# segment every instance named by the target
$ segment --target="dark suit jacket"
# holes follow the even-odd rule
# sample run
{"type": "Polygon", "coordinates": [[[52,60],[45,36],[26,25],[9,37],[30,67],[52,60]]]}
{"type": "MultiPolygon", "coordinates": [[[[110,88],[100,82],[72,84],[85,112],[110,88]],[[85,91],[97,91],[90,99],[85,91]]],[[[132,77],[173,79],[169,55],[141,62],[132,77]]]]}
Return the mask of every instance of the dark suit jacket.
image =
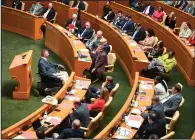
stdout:
{"type": "Polygon", "coordinates": [[[97,73],[99,74],[103,74],[105,70],[105,66],[107,65],[107,55],[105,51],[100,52],[102,53],[96,52],[96,54],[95,59],[96,57],[95,63],[95,67],[93,68],[95,68],[97,73]]]}
{"type": "Polygon", "coordinates": [[[106,53],[107,55],[110,51],[110,47],[108,43],[104,45],[103,49],[106,53]]]}
{"type": "Polygon", "coordinates": [[[181,104],[182,97],[181,93],[178,93],[172,97],[165,102],[163,103],[165,110],[165,115],[171,116],[170,115],[172,116],[177,110],[177,107],[178,109],[180,102],[181,104]]]}
{"type": "Polygon", "coordinates": [[[166,135],[166,129],[165,125],[166,125],[164,120],[159,120],[155,122],[154,122],[151,124],[147,123],[146,125],[142,126],[138,132],[144,139],[149,139],[149,136],[152,134],[156,134],[160,137],[161,137],[165,135],[166,135]]]}
{"type": "Polygon", "coordinates": [[[165,20],[165,25],[172,29],[176,28],[175,27],[176,21],[175,19],[171,19],[170,23],[169,20],[169,16],[167,16],[165,20]]]}
{"type": "MultiPolygon", "coordinates": [[[[86,31],[85,32],[82,37],[84,38],[82,39],[90,39],[92,37],[93,33],[93,29],[91,28],[90,28],[86,31]]],[[[81,35],[85,29],[85,27],[81,28],[78,32],[78,34],[80,34],[81,35]]]]}
{"type": "MultiPolygon", "coordinates": [[[[53,7],[48,14],[46,18],[48,22],[49,21],[53,19],[55,15],[55,11],[53,7]]],[[[43,15],[47,12],[48,8],[45,8],[41,14],[42,15],[43,15]]]]}
{"type": "Polygon", "coordinates": [[[121,26],[121,30],[126,31],[127,31],[127,34],[132,34],[134,31],[134,23],[131,19],[131,21],[127,21],[129,22],[125,25],[126,22],[128,22],[124,19],[122,22],[121,26]],[[125,26],[123,29],[124,24],[125,26]]]}
{"type": "Polygon", "coordinates": [[[57,139],[61,139],[76,138],[84,138],[84,132],[81,130],[74,129],[68,128],[64,129],[63,130],[57,138],[57,139]]]}
{"type": "MultiPolygon", "coordinates": [[[[81,10],[85,10],[85,6],[83,2],[81,0],[78,6],[78,9],[81,10]]],[[[74,1],[73,6],[71,7],[75,7],[77,5],[78,1],[74,1]]]]}
{"type": "Polygon", "coordinates": [[[118,19],[117,21],[118,17],[116,14],[113,20],[113,25],[118,26],[116,27],[120,26],[120,22],[121,24],[124,19],[124,16],[119,17],[119,22],[118,19]]]}
{"type": "Polygon", "coordinates": [[[139,31],[137,33],[134,38],[135,41],[138,42],[144,40],[146,36],[145,30],[142,26],[139,31]]]}
{"type": "Polygon", "coordinates": [[[89,111],[86,103],[81,103],[81,104],[74,112],[70,114],[70,120],[72,121],[76,119],[80,120],[81,124],[81,126],[87,127],[89,122],[89,116],[90,118],[89,113],[89,111]]]}
{"type": "MultiPolygon", "coordinates": [[[[151,105],[146,107],[147,110],[149,110],[149,112],[155,112],[157,115],[159,119],[165,119],[164,107],[162,103],[158,103],[160,104],[156,104],[155,106],[151,105]]],[[[149,114],[147,114],[143,112],[142,111],[141,116],[145,119],[147,119],[148,115],[149,114]]]]}
{"type": "Polygon", "coordinates": [[[104,86],[108,89],[109,93],[110,93],[115,86],[115,84],[113,83],[109,83],[111,84],[107,84],[104,86]]]}
{"type": "MultiPolygon", "coordinates": [[[[154,12],[154,7],[150,5],[149,11],[148,15],[152,15],[154,12]]],[[[142,11],[143,13],[146,9],[147,8],[148,8],[148,5],[143,7],[143,11],[142,11]]]]}
{"type": "Polygon", "coordinates": [[[12,4],[12,8],[15,8],[16,5],[16,9],[21,10],[22,4],[21,0],[13,0],[12,4]]]}
{"type": "Polygon", "coordinates": [[[42,58],[40,58],[38,64],[38,68],[39,74],[43,75],[41,76],[53,77],[53,74],[57,72],[59,71],[54,67],[57,67],[59,65],[54,63],[49,62],[42,58]]]}
{"type": "MultiPolygon", "coordinates": [[[[77,31],[80,30],[81,26],[81,24],[80,20],[76,20],[76,22],[75,26],[78,28],[78,30],[77,30],[74,31],[79,32],[77,31]]],[[[67,23],[66,24],[66,28],[70,25],[68,24],[72,24],[73,19],[69,19],[67,23]]]]}
{"type": "Polygon", "coordinates": [[[112,21],[114,19],[115,15],[115,13],[113,12],[107,16],[107,19],[103,18],[108,14],[104,14],[102,17],[102,19],[106,20],[107,21],[112,21]]]}

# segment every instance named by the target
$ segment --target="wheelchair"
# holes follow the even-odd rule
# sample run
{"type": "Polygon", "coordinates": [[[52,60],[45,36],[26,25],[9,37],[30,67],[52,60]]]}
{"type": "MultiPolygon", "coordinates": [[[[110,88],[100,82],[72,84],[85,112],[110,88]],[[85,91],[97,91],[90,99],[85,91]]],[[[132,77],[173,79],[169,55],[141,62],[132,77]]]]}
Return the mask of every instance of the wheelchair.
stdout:
{"type": "Polygon", "coordinates": [[[37,73],[38,78],[39,76],[40,82],[37,83],[37,87],[38,93],[37,91],[36,96],[43,95],[49,95],[53,96],[60,90],[63,85],[60,79],[52,77],[45,76],[40,74],[41,73],[37,73]]]}

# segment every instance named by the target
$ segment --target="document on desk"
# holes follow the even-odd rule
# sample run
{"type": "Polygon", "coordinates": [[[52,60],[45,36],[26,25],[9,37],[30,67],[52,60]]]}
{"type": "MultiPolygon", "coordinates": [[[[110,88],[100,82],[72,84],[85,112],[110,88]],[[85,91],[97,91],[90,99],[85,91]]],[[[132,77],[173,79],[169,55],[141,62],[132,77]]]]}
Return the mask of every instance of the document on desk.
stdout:
{"type": "Polygon", "coordinates": [[[153,82],[151,81],[145,81],[141,80],[140,83],[144,85],[150,85],[151,84],[152,86],[153,82]]]}
{"type": "Polygon", "coordinates": [[[77,96],[73,95],[66,95],[65,98],[65,100],[74,101],[76,97],[77,99],[77,96]]]}
{"type": "Polygon", "coordinates": [[[141,116],[133,115],[129,115],[128,117],[127,115],[126,121],[128,126],[136,128],[139,128],[141,126],[142,122],[142,117],[141,116]]]}
{"type": "Polygon", "coordinates": [[[76,80],[76,88],[80,89],[85,88],[87,89],[91,83],[90,81],[84,80],[76,80]]]}
{"type": "Polygon", "coordinates": [[[153,88],[154,87],[150,84],[140,84],[140,88],[148,90],[153,88]]]}
{"type": "Polygon", "coordinates": [[[149,101],[149,97],[144,95],[138,95],[137,98],[137,100],[145,101],[149,101]]]}
{"type": "Polygon", "coordinates": [[[141,113],[140,109],[133,108],[131,111],[132,114],[141,114],[141,113]]]}

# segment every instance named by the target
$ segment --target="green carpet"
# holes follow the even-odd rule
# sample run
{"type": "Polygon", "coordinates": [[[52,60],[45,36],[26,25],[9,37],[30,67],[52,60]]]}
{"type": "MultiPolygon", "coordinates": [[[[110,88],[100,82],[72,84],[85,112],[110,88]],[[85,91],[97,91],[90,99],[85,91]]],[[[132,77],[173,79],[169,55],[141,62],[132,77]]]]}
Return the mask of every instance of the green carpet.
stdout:
{"type": "MultiPolygon", "coordinates": [[[[33,88],[35,88],[38,80],[36,76],[38,59],[40,58],[40,50],[44,48],[44,41],[42,40],[38,41],[34,41],[30,39],[21,36],[17,34],[11,33],[6,31],[2,31],[2,129],[4,129],[24,118],[40,107],[42,105],[41,101],[42,97],[35,97],[32,92],[29,101],[20,101],[12,100],[12,92],[17,83],[10,79],[10,75],[8,69],[15,55],[27,51],[31,49],[33,50],[33,66],[32,66],[34,81],[33,88]]],[[[167,83],[170,89],[173,84],[178,82],[182,83],[184,87],[183,92],[182,92],[185,99],[185,102],[183,106],[180,111],[180,117],[176,126],[175,130],[176,134],[175,133],[175,138],[190,138],[192,134],[195,129],[195,105],[194,107],[195,99],[194,88],[188,88],[184,79],[180,73],[176,69],[172,75],[172,81],[167,83]]],[[[89,137],[92,138],[100,132],[112,119],[116,115],[123,105],[127,98],[129,94],[131,89],[129,86],[127,76],[125,75],[118,62],[117,61],[114,72],[108,75],[113,76],[115,81],[120,84],[119,89],[114,99],[109,108],[106,116],[101,123],[100,127],[89,137]]],[[[53,62],[59,63],[63,64],[62,60],[59,59],[54,53],[50,52],[50,56],[49,59],[53,62]]],[[[102,83],[98,83],[94,85],[99,87],[102,83]]]]}

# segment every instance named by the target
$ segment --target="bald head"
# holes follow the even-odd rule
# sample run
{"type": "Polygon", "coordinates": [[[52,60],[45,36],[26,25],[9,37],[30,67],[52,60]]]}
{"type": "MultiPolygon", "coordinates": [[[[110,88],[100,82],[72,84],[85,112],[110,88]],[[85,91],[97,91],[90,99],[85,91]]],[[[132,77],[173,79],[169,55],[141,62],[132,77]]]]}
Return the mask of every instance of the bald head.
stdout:
{"type": "Polygon", "coordinates": [[[77,19],[77,15],[75,14],[73,14],[72,17],[73,20],[76,20],[77,19]]]}
{"type": "Polygon", "coordinates": [[[72,129],[79,129],[80,127],[80,120],[76,119],[72,122],[72,129]]]}
{"type": "Polygon", "coordinates": [[[99,30],[98,32],[97,30],[97,38],[101,38],[103,36],[103,32],[99,30]]]}
{"type": "Polygon", "coordinates": [[[52,2],[51,4],[50,2],[48,5],[48,8],[52,8],[53,6],[52,2]]]}

